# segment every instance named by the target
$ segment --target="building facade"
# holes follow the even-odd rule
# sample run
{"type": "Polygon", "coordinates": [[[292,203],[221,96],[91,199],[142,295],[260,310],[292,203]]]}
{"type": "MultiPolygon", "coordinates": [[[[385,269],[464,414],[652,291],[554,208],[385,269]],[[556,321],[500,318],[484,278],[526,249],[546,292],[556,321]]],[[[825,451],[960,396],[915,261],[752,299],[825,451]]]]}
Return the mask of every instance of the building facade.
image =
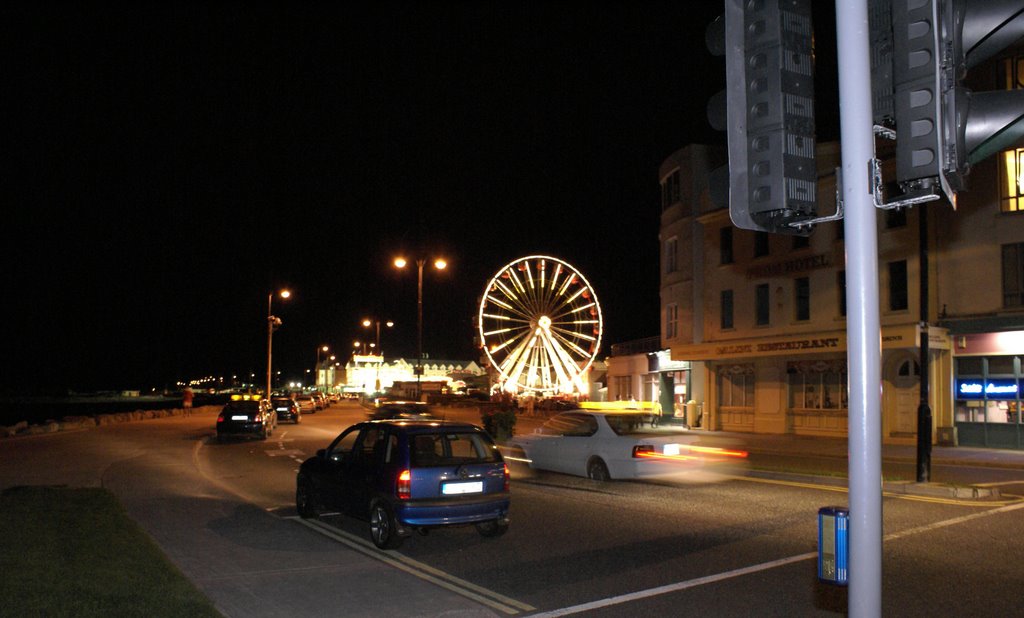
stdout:
{"type": "MultiPolygon", "coordinates": [[[[725,153],[703,146],[689,146],[672,155],[662,166],[663,206],[659,240],[661,244],[661,347],[671,351],[671,363],[689,363],[690,392],[704,407],[704,428],[729,431],[834,436],[847,435],[846,251],[842,222],[821,224],[807,237],[766,234],[734,228],[727,209],[714,205],[705,180],[725,153]]],[[[882,367],[882,439],[887,443],[916,443],[916,417],[920,396],[920,335],[927,327],[929,402],[933,417],[933,441],[1024,449],[1024,426],[1021,422],[1022,359],[1024,355],[1024,207],[1021,171],[1024,166],[1024,149],[1014,149],[975,165],[955,212],[945,200],[907,210],[877,211],[882,367]],[[921,277],[921,209],[928,208],[923,238],[927,241],[927,272],[921,277]],[[921,282],[927,290],[928,319],[921,321],[921,282]]],[[[817,146],[819,214],[832,213],[839,145],[830,143],[817,146]]]]}

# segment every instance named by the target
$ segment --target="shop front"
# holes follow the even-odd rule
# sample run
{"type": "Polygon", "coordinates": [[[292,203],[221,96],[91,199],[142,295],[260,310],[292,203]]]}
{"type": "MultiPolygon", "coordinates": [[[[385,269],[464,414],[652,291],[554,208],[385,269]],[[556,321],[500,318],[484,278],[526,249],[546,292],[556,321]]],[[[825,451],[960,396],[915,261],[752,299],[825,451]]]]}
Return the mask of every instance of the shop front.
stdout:
{"type": "Polygon", "coordinates": [[[1024,449],[1024,426],[1021,419],[1022,391],[1024,387],[1024,375],[1021,370],[1021,363],[1024,358],[1024,331],[964,335],[954,336],[955,372],[954,388],[955,406],[955,425],[959,444],[966,446],[979,446],[995,448],[1024,449]]]}
{"type": "MultiPolygon", "coordinates": [[[[706,367],[705,428],[726,431],[844,437],[848,434],[848,375],[845,331],[830,331],[795,337],[777,337],[675,347],[672,355],[704,360],[706,367]]],[[[919,329],[916,323],[882,328],[882,429],[885,443],[916,443],[916,412],[920,397],[919,329]]],[[[929,332],[931,390],[929,400],[936,428],[952,426],[950,341],[945,330],[933,327],[929,332]]]]}

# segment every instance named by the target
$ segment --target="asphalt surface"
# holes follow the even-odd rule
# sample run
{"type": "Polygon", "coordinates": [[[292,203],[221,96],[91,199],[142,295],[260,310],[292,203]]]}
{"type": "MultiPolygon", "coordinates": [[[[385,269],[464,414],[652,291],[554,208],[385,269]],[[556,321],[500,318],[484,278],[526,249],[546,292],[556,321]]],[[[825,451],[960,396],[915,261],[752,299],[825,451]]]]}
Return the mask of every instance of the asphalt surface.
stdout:
{"type": "MultiPolygon", "coordinates": [[[[462,584],[413,576],[426,566],[402,561],[380,562],[368,542],[356,543],[328,536],[288,514],[267,512],[203,474],[195,455],[209,429],[209,411],[190,418],[175,417],[79,431],[0,440],[0,488],[26,484],[102,486],[114,492],[131,515],[226,616],[317,616],[341,613],[351,616],[496,616],[532,612],[501,598],[474,599],[451,589],[462,584]]],[[[750,453],[846,458],[846,440],[789,436],[762,436],[660,427],[656,431],[681,431],[740,442],[750,453]]],[[[1024,451],[933,447],[932,460],[935,465],[955,465],[981,471],[991,467],[1024,470],[1024,451]]],[[[914,463],[917,449],[910,446],[883,445],[882,460],[914,463]]],[[[950,492],[949,485],[904,483],[911,492],[950,492]]],[[[532,432],[545,418],[520,416],[516,432],[532,432]]],[[[832,476],[819,480],[833,484],[843,481],[832,476]]]]}

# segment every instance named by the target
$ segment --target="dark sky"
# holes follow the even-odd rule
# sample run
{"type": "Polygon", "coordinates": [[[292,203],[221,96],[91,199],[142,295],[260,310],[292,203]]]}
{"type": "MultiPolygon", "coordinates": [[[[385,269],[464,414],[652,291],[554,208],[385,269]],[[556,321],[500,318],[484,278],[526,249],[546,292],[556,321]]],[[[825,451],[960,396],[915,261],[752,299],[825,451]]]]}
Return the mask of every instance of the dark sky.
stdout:
{"type": "Polygon", "coordinates": [[[706,51],[703,29],[722,8],[715,2],[572,3],[486,2],[378,3],[372,8],[295,3],[206,7],[189,3],[6,3],[0,10],[3,31],[5,248],[3,313],[4,389],[11,391],[164,387],[181,378],[265,372],[267,294],[287,285],[295,296],[274,308],[285,324],[274,336],[275,366],[292,375],[312,366],[321,343],[347,356],[353,340],[367,336],[359,321],[369,314],[398,323],[381,337],[386,355],[416,355],[416,276],[390,266],[395,253],[446,256],[451,267],[443,273],[424,273],[424,349],[434,358],[475,359],[473,317],[484,284],[501,266],[527,254],[547,253],[572,263],[591,281],[604,308],[606,344],[658,334],[658,165],[673,151],[691,142],[725,141],[706,124],[705,107],[709,95],[724,87],[724,62],[706,51]]]}

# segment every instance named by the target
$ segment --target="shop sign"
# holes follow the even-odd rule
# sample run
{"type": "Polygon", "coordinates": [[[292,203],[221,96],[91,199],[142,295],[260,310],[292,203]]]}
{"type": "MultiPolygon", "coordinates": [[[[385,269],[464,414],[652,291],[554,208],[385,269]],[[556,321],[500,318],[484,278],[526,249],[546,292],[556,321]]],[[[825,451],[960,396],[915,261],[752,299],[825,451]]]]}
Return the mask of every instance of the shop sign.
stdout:
{"type": "Polygon", "coordinates": [[[956,389],[957,399],[1016,399],[1020,390],[1020,384],[1017,380],[1009,379],[992,379],[985,381],[978,379],[958,379],[956,383],[956,389]]]}

